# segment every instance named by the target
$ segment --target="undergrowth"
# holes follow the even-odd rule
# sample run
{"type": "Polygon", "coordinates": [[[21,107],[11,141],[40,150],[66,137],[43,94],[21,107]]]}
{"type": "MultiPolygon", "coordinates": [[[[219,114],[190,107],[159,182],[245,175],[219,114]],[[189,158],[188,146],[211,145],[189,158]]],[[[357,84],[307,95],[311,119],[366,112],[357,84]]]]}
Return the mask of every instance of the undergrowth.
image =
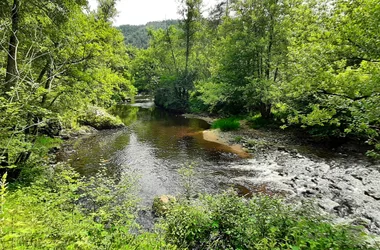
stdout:
{"type": "Polygon", "coordinates": [[[183,197],[170,204],[168,210],[156,225],[155,231],[149,233],[141,230],[136,221],[138,209],[138,200],[136,196],[136,178],[128,174],[115,177],[108,177],[104,170],[89,178],[82,178],[74,171],[61,163],[54,167],[45,168],[39,171],[30,171],[34,176],[34,181],[29,184],[20,185],[16,182],[7,186],[4,175],[0,184],[0,249],[177,249],[341,249],[373,249],[365,243],[366,237],[360,228],[332,224],[329,220],[321,216],[311,207],[298,208],[287,204],[275,197],[258,195],[249,200],[238,196],[232,192],[216,195],[202,195],[196,199],[191,195],[193,166],[180,172],[188,181],[188,187],[183,197]]]}
{"type": "Polygon", "coordinates": [[[246,200],[233,193],[227,193],[216,196],[206,195],[196,200],[179,202],[171,208],[162,222],[164,230],[165,240],[181,249],[272,249],[371,249],[365,242],[365,237],[360,229],[347,226],[331,224],[326,218],[322,217],[311,208],[306,207],[298,208],[283,203],[280,199],[261,195],[254,197],[250,200],[246,200]]]}
{"type": "Polygon", "coordinates": [[[131,232],[139,232],[139,226],[135,221],[137,205],[137,201],[134,191],[136,184],[133,178],[124,175],[119,179],[107,177],[103,170],[96,175],[88,179],[80,178],[76,172],[64,165],[59,165],[53,169],[44,169],[43,175],[36,177],[34,182],[28,186],[12,184],[13,188],[6,195],[5,190],[5,180],[2,181],[0,220],[1,224],[0,233],[0,249],[119,249],[123,248],[130,249],[137,249],[144,246],[150,246],[143,249],[154,249],[169,248],[157,235],[145,234],[135,234],[131,232]]]}

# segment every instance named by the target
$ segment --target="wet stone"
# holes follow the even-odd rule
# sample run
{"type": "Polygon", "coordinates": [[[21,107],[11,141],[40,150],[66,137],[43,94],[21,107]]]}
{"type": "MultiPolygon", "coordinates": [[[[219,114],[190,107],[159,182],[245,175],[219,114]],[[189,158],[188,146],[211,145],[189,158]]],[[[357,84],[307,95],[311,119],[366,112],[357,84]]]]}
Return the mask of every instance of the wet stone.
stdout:
{"type": "Polygon", "coordinates": [[[340,204],[330,199],[326,199],[326,198],[318,202],[319,207],[320,207],[325,210],[329,212],[332,212],[340,206],[340,204]]]}
{"type": "Polygon", "coordinates": [[[369,189],[371,190],[367,190],[363,193],[365,193],[365,195],[369,196],[375,199],[376,200],[380,200],[380,191],[375,190],[373,189],[369,189]]]}

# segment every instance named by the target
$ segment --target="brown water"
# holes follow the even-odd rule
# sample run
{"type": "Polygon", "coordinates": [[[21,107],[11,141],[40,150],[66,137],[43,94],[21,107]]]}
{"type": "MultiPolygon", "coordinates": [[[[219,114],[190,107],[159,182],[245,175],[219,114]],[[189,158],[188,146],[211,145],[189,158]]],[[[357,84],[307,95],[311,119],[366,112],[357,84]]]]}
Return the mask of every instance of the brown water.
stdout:
{"type": "Polygon", "coordinates": [[[237,176],[236,170],[230,169],[231,164],[243,163],[245,160],[233,153],[229,147],[218,143],[204,140],[202,131],[209,128],[209,124],[203,120],[191,118],[185,118],[179,115],[172,114],[155,107],[151,100],[136,100],[135,104],[115,106],[112,110],[114,114],[119,116],[128,127],[114,130],[101,131],[94,135],[78,139],[73,146],[74,153],[69,154],[68,157],[73,167],[83,175],[87,176],[95,173],[102,167],[106,167],[109,173],[118,175],[125,171],[134,171],[139,177],[139,188],[138,193],[144,205],[150,205],[155,196],[165,194],[176,195],[182,191],[181,179],[177,169],[190,164],[195,165],[194,186],[197,192],[215,193],[228,187],[231,179],[237,176]]]}

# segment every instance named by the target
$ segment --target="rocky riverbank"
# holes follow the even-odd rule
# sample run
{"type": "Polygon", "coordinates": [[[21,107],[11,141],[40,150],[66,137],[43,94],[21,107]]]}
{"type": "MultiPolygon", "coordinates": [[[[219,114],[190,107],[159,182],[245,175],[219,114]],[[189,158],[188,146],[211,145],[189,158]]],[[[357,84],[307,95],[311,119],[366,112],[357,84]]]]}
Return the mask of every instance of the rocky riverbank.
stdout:
{"type": "MultiPolygon", "coordinates": [[[[230,166],[241,175],[230,180],[232,184],[238,187],[243,195],[250,195],[256,192],[276,193],[283,195],[287,200],[297,203],[311,201],[325,213],[332,215],[337,222],[349,223],[364,226],[368,231],[380,235],[380,163],[372,161],[365,156],[359,145],[347,143],[336,146],[327,145],[323,143],[315,143],[303,135],[291,132],[264,129],[258,130],[252,129],[243,122],[240,130],[228,132],[217,131],[212,134],[218,136],[217,141],[224,143],[231,146],[239,144],[242,150],[249,152],[253,157],[242,164],[230,166]]],[[[212,123],[213,118],[196,117],[212,123]]]]}

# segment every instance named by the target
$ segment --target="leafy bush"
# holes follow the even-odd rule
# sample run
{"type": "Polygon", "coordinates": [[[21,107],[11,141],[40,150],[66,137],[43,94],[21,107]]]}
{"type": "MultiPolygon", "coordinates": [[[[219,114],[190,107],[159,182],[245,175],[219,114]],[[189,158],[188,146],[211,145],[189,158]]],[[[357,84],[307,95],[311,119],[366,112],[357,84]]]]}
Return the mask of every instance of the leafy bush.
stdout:
{"type": "Polygon", "coordinates": [[[66,166],[59,166],[54,169],[46,169],[41,177],[36,179],[32,185],[18,188],[9,192],[6,197],[2,193],[2,207],[3,213],[0,214],[1,227],[0,232],[0,249],[7,249],[117,249],[129,244],[133,244],[135,237],[129,232],[138,228],[134,221],[136,204],[132,188],[135,184],[129,177],[118,180],[106,177],[103,171],[96,176],[87,180],[79,178],[77,174],[66,166]]]}
{"type": "Polygon", "coordinates": [[[233,117],[232,118],[228,118],[220,119],[214,122],[213,121],[212,128],[214,129],[218,128],[223,131],[227,131],[236,130],[240,128],[240,124],[239,120],[233,117]]]}
{"type": "Polygon", "coordinates": [[[170,208],[157,226],[158,231],[154,233],[140,232],[135,220],[136,208],[136,200],[133,193],[135,182],[129,176],[119,179],[106,177],[104,171],[100,171],[97,175],[88,179],[79,178],[77,174],[62,164],[54,169],[45,169],[41,176],[35,178],[35,182],[29,186],[21,186],[15,189],[15,184],[11,185],[7,192],[5,177],[0,182],[0,249],[178,249],[372,249],[367,246],[359,229],[345,226],[335,226],[310,209],[292,207],[283,203],[280,199],[264,196],[258,196],[249,201],[230,193],[213,196],[205,195],[196,200],[184,199],[170,205],[170,208]]]}
{"type": "Polygon", "coordinates": [[[195,201],[185,201],[173,205],[172,209],[168,213],[165,219],[161,221],[164,229],[164,236],[167,242],[183,249],[297,249],[371,249],[366,244],[359,229],[346,226],[333,225],[318,215],[312,208],[295,208],[285,204],[280,199],[264,196],[257,196],[248,201],[231,193],[213,196],[207,195],[195,201]]]}
{"type": "Polygon", "coordinates": [[[196,77],[196,73],[191,72],[187,74],[183,73],[172,75],[168,75],[164,76],[160,79],[160,83],[155,92],[154,101],[156,105],[165,109],[170,110],[176,112],[185,112],[189,110],[189,105],[190,91],[193,87],[193,83],[196,77]]]}

